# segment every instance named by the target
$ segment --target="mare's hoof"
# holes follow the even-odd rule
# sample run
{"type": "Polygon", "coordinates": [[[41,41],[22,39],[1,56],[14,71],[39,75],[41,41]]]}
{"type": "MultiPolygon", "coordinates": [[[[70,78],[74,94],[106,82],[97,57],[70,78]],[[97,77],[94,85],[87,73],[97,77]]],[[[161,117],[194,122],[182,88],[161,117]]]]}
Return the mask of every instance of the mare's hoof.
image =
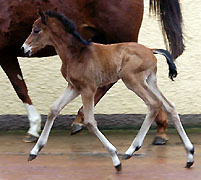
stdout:
{"type": "Polygon", "coordinates": [[[185,168],[189,168],[194,164],[194,160],[193,162],[187,162],[185,168]]]}
{"type": "Polygon", "coordinates": [[[123,161],[124,160],[126,160],[131,158],[132,156],[133,155],[125,154],[122,156],[123,161]]]}
{"type": "Polygon", "coordinates": [[[71,135],[74,135],[78,133],[83,129],[83,125],[81,124],[73,124],[71,128],[71,135]]]}
{"type": "Polygon", "coordinates": [[[37,155],[31,154],[30,153],[28,160],[29,161],[31,161],[37,157],[37,155]]]}
{"type": "Polygon", "coordinates": [[[153,139],[155,140],[151,143],[154,145],[165,145],[166,144],[168,140],[165,139],[160,136],[157,136],[153,139]]]}
{"type": "Polygon", "coordinates": [[[120,162],[120,164],[116,166],[115,167],[118,172],[122,170],[122,166],[120,162]]]}
{"type": "Polygon", "coordinates": [[[37,141],[38,139],[38,137],[28,134],[23,140],[23,142],[28,143],[33,143],[37,141]]]}

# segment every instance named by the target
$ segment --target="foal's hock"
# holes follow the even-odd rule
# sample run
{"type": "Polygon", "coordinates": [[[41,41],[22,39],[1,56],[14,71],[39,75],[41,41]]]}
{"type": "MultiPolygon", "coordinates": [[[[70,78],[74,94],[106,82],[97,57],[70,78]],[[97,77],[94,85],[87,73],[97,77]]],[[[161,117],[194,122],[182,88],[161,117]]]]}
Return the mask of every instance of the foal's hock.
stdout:
{"type": "Polygon", "coordinates": [[[68,83],[68,85],[62,96],[53,104],[48,115],[46,123],[41,135],[38,141],[30,153],[29,160],[32,160],[37,157],[38,153],[46,143],[52,126],[55,119],[63,108],[79,95],[81,95],[84,109],[84,123],[87,128],[97,136],[107,150],[111,157],[114,165],[117,170],[121,170],[121,163],[118,157],[116,149],[99,130],[96,122],[94,118],[94,98],[97,88],[103,86],[121,79],[128,88],[134,92],[144,101],[148,108],[148,112],[138,134],[123,157],[123,159],[127,159],[131,157],[135,151],[139,150],[142,144],[146,134],[160,109],[163,108],[167,115],[168,119],[172,120],[184,144],[187,155],[187,163],[186,167],[190,167],[193,163],[193,146],[186,134],[183,128],[179,117],[173,104],[168,101],[160,91],[157,85],[156,75],[157,67],[157,61],[153,53],[157,54],[161,54],[165,56],[169,67],[169,76],[172,80],[177,74],[176,67],[171,56],[166,50],[156,49],[150,49],[136,43],[124,43],[105,45],[89,42],[83,39],[78,33],[74,24],[64,16],[58,13],[49,11],[45,13],[40,12],[41,17],[34,22],[32,32],[23,45],[24,53],[30,55],[47,45],[51,45],[55,47],[56,51],[60,57],[62,62],[61,73],[68,83]]]}

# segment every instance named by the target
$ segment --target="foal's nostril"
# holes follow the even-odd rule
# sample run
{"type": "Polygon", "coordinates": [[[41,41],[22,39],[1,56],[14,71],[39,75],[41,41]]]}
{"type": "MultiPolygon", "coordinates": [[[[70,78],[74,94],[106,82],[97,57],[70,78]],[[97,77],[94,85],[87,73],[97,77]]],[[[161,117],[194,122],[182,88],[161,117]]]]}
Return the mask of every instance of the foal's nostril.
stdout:
{"type": "Polygon", "coordinates": [[[24,55],[24,47],[22,46],[20,50],[21,50],[21,54],[24,55]]]}
{"type": "Polygon", "coordinates": [[[26,56],[25,50],[23,46],[22,46],[20,50],[22,56],[26,56]]]}
{"type": "Polygon", "coordinates": [[[29,49],[26,53],[25,51],[25,48],[22,46],[20,50],[21,51],[21,55],[27,57],[31,56],[30,55],[30,51],[29,49]]]}

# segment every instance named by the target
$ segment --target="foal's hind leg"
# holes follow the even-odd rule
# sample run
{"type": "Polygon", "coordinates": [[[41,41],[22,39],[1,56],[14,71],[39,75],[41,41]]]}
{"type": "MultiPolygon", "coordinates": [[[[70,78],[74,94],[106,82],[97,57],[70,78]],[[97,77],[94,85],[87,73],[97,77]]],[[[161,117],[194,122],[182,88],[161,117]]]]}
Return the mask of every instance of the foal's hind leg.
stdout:
{"type": "Polygon", "coordinates": [[[85,92],[81,93],[83,103],[84,113],[84,123],[90,132],[93,132],[103,144],[104,146],[108,151],[112,159],[114,165],[117,171],[120,171],[121,169],[121,164],[119,158],[118,158],[116,149],[106,138],[99,130],[97,126],[97,123],[94,118],[94,95],[93,91],[89,90],[88,90],[85,92]]]}
{"type": "Polygon", "coordinates": [[[140,74],[132,77],[122,77],[122,79],[125,84],[128,88],[129,89],[133,91],[144,101],[148,108],[148,112],[142,125],[136,137],[127,151],[126,151],[124,157],[123,155],[123,159],[127,159],[130,158],[135,151],[139,150],[142,145],[144,138],[150,127],[157,115],[159,111],[162,106],[162,103],[150,89],[144,79],[143,73],[140,74]]]}
{"type": "Polygon", "coordinates": [[[69,85],[65,91],[62,96],[55,101],[51,108],[49,113],[48,114],[47,120],[44,128],[36,144],[32,150],[31,149],[30,155],[28,160],[30,161],[36,158],[38,153],[44,146],[47,142],[50,131],[52,126],[55,119],[63,108],[80,94],[69,85]]]}
{"type": "MultiPolygon", "coordinates": [[[[153,144],[156,145],[162,145],[166,144],[168,139],[167,136],[165,132],[167,128],[168,123],[166,115],[161,109],[155,119],[157,126],[157,134],[153,141],[153,144]]],[[[78,112],[76,117],[71,126],[71,135],[73,135],[79,133],[83,128],[84,115],[83,111],[83,107],[81,107],[78,112]]],[[[94,99],[94,104],[96,105],[100,100],[106,93],[114,84],[110,84],[103,87],[98,88],[94,99]]]]}
{"type": "Polygon", "coordinates": [[[156,80],[156,76],[152,74],[149,78],[148,81],[148,82],[150,85],[150,86],[155,93],[163,103],[163,108],[166,113],[169,120],[172,120],[184,144],[185,150],[186,148],[187,158],[187,162],[186,167],[189,168],[193,165],[194,161],[193,158],[194,152],[194,148],[188,137],[185,132],[182,125],[178,114],[174,105],[168,101],[160,91],[158,87],[157,86],[156,80]]]}

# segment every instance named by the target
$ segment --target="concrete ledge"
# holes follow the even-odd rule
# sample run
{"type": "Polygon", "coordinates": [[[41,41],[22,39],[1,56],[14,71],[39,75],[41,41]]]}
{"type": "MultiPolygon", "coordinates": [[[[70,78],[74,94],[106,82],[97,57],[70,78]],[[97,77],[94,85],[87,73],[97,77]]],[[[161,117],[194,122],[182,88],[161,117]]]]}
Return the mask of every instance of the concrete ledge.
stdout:
{"type": "MultiPolygon", "coordinates": [[[[99,128],[102,129],[139,129],[145,116],[144,114],[109,114],[111,115],[103,114],[96,114],[95,117],[98,123],[99,128]]],[[[28,129],[29,125],[28,119],[26,115],[0,115],[0,130],[19,130],[28,129]]],[[[182,123],[185,127],[190,127],[188,128],[197,127],[195,128],[201,127],[201,114],[187,114],[183,115],[180,115],[182,123]]],[[[59,116],[58,116],[54,123],[53,128],[54,129],[70,129],[71,124],[75,118],[75,115],[61,115],[59,116]]],[[[42,126],[44,126],[46,119],[47,115],[42,115],[42,126]]],[[[169,127],[171,127],[173,123],[169,122],[169,127]]],[[[156,126],[155,122],[152,126],[154,129],[156,126]]]]}

